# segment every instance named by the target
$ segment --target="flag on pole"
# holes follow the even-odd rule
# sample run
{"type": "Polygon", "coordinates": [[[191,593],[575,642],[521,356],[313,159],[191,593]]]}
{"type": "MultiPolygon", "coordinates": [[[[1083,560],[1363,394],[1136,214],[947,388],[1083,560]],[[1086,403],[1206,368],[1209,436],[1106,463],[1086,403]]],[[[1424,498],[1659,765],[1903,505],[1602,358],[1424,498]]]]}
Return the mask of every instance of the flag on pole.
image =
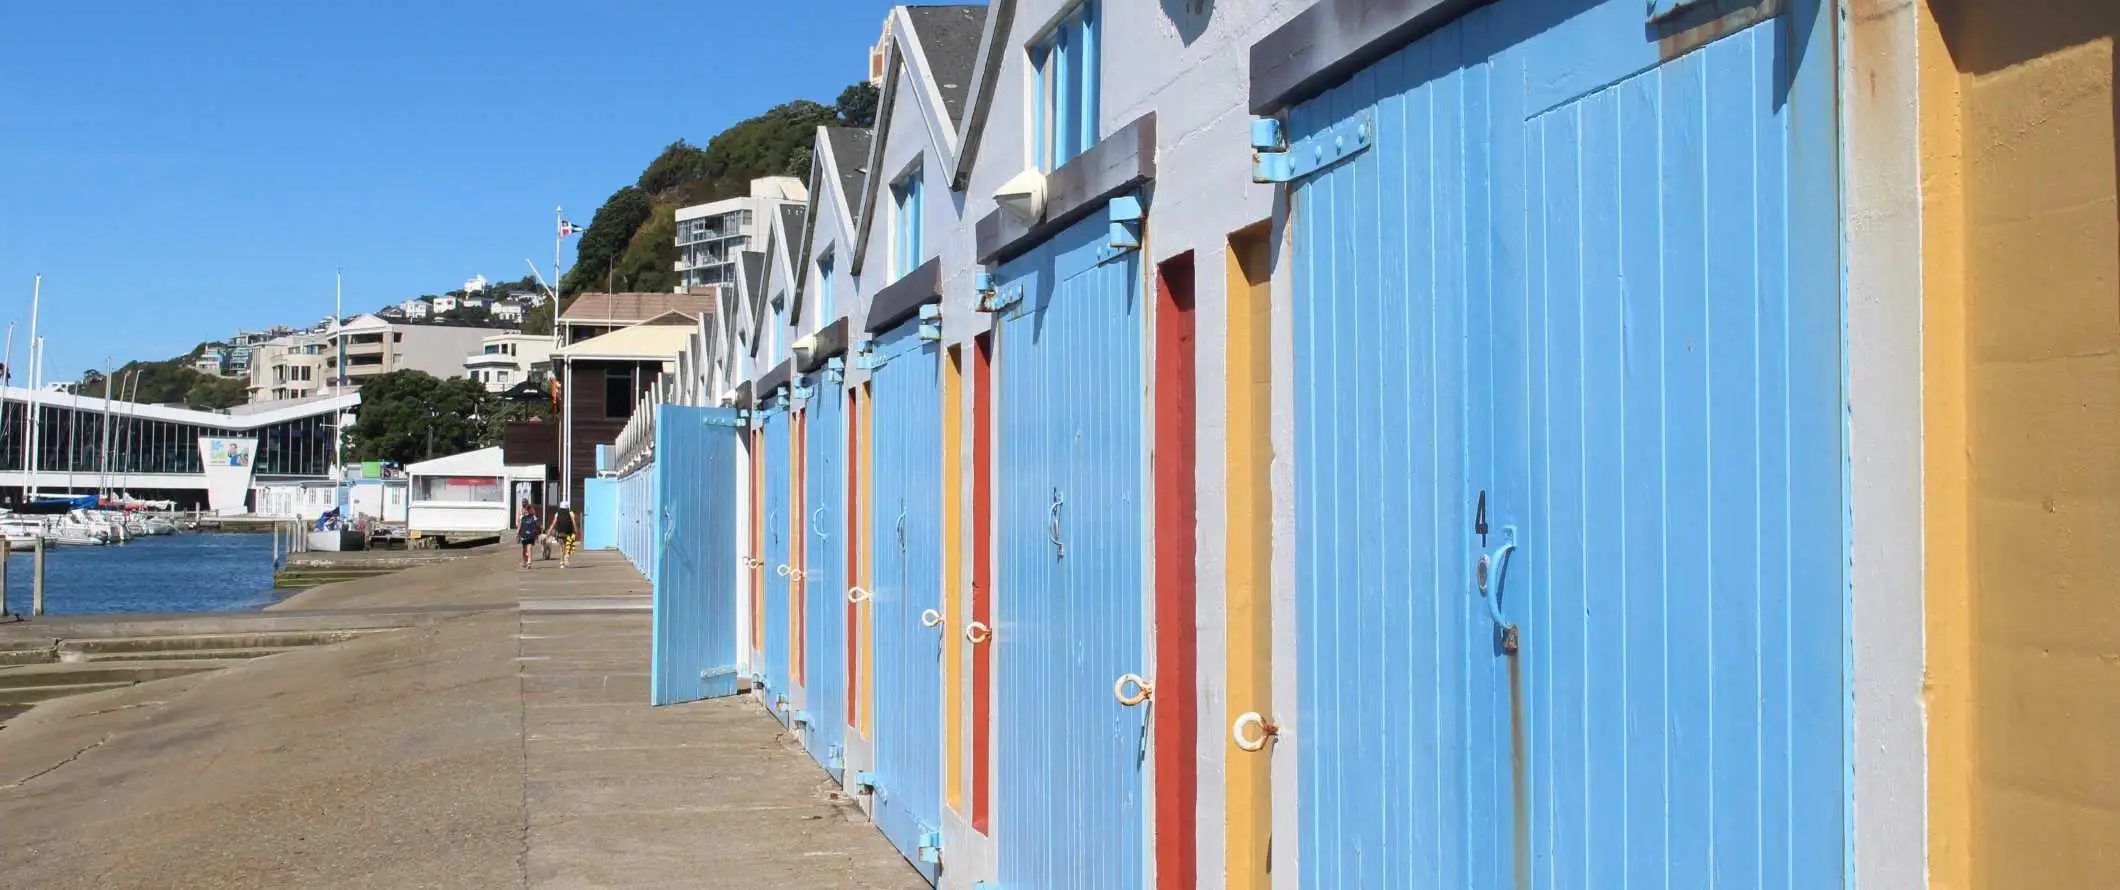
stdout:
{"type": "Polygon", "coordinates": [[[562,220],[559,227],[559,237],[566,237],[582,233],[583,229],[568,221],[562,220]]]}

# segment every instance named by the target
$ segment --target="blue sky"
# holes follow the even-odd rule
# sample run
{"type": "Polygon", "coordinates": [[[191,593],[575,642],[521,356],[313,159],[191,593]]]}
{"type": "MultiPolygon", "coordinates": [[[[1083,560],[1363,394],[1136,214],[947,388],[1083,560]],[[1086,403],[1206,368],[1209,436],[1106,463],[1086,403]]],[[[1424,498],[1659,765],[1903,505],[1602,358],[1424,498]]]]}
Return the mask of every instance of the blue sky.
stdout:
{"type": "Polygon", "coordinates": [[[331,313],[334,268],[343,266],[348,313],[455,287],[474,274],[512,281],[530,258],[549,276],[554,205],[585,226],[597,205],[675,138],[702,144],[729,124],[796,97],[830,103],[844,86],[866,76],[867,53],[891,4],[877,0],[696,0],[689,2],[458,0],[327,4],[248,1],[203,3],[15,3],[0,31],[0,329],[16,321],[14,355],[24,363],[32,275],[43,273],[47,378],[69,380],[106,357],[162,359],[242,327],[310,323],[331,313]]]}

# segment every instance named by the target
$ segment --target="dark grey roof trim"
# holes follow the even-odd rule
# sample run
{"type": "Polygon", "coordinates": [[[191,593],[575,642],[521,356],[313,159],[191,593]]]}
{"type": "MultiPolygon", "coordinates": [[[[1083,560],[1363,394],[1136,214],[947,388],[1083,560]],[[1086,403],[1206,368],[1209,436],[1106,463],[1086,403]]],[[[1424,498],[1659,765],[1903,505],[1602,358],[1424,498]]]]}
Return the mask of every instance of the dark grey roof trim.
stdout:
{"type": "Polygon", "coordinates": [[[1434,31],[1492,0],[1319,0],[1250,47],[1250,113],[1268,116],[1317,94],[1425,34],[1434,31]]]}
{"type": "Polygon", "coordinates": [[[783,360],[758,378],[752,391],[762,394],[770,394],[777,389],[790,384],[793,376],[793,358],[783,360]]]}
{"type": "Polygon", "coordinates": [[[1004,55],[999,49],[1009,41],[1016,5],[1015,0],[992,0],[987,14],[974,71],[967,112],[960,123],[958,134],[959,153],[952,175],[951,188],[962,189],[968,186],[972,168],[981,145],[1004,55]]]}
{"type": "Polygon", "coordinates": [[[798,365],[798,370],[803,373],[814,373],[831,358],[845,354],[849,344],[849,320],[843,315],[813,334],[814,345],[798,365]]]}
{"type": "Polygon", "coordinates": [[[975,225],[976,257],[980,263],[992,265],[1014,257],[1092,213],[1115,196],[1155,179],[1156,116],[1153,110],[1132,121],[1049,175],[1046,181],[1047,202],[1043,221],[1028,225],[998,207],[975,225]]]}
{"type": "Polygon", "coordinates": [[[871,299],[864,328],[869,334],[880,333],[917,314],[920,306],[939,302],[942,298],[940,287],[940,258],[931,258],[895,282],[878,291],[871,299]]]}

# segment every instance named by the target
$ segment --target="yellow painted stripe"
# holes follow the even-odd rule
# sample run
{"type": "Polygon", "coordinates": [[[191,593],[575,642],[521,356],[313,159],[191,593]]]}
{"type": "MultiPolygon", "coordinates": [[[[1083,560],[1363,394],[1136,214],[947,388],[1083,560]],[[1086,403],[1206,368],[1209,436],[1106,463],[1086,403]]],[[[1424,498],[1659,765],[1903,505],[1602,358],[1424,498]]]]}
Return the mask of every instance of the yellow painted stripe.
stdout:
{"type": "Polygon", "coordinates": [[[1930,884],[1943,890],[1967,890],[1975,886],[1975,713],[1973,635],[1970,432],[1968,377],[1964,164],[1962,160],[1961,77],[1930,1],[1919,6],[1918,64],[1923,228],[1923,305],[1925,646],[1927,676],[1930,884]]]}
{"type": "MultiPolygon", "coordinates": [[[[1228,718],[1253,710],[1272,718],[1270,578],[1271,547],[1270,333],[1269,236],[1263,225],[1231,237],[1225,264],[1229,312],[1227,398],[1228,422],[1227,658],[1228,718]]],[[[1270,749],[1249,753],[1236,747],[1222,727],[1227,760],[1226,878],[1228,890],[1262,890],[1271,886],[1268,864],[1271,814],[1270,749]]]]}
{"type": "Polygon", "coordinates": [[[965,694],[962,637],[955,630],[963,626],[965,615],[961,533],[964,495],[962,396],[962,344],[950,347],[944,365],[941,399],[943,458],[942,526],[943,552],[943,637],[945,745],[944,769],[946,801],[951,810],[964,814],[965,782],[964,712],[967,702],[965,694]]]}

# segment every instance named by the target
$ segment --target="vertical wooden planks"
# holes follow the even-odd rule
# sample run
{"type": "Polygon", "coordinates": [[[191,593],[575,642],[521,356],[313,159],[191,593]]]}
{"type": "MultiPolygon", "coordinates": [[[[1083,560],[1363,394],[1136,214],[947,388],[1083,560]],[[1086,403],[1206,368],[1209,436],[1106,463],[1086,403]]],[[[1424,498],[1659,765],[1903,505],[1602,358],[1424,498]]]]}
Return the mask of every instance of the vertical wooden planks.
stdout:
{"type": "Polygon", "coordinates": [[[1158,265],[1153,357],[1154,444],[1152,450],[1154,522],[1154,678],[1158,716],[1154,722],[1156,883],[1159,887],[1182,890],[1197,887],[1197,757],[1198,729],[1196,477],[1197,416],[1193,253],[1188,251],[1158,265]]]}
{"type": "Polygon", "coordinates": [[[954,344],[943,353],[940,401],[942,475],[940,496],[941,524],[941,635],[943,746],[942,754],[944,803],[950,810],[961,815],[965,813],[965,712],[969,703],[965,693],[964,627],[966,610],[964,602],[963,523],[964,497],[963,344],[954,344]]]}
{"type": "MultiPolygon", "coordinates": [[[[1274,722],[1270,584],[1272,547],[1271,438],[1271,235],[1267,226],[1255,226],[1231,236],[1226,256],[1227,338],[1227,518],[1225,605],[1227,611],[1225,681],[1229,718],[1254,711],[1264,723],[1274,722]]],[[[1270,770],[1273,740],[1256,752],[1241,751],[1232,740],[1225,744],[1226,777],[1225,879],[1228,890],[1266,890],[1270,885],[1269,857],[1272,809],[1270,770]]]]}

